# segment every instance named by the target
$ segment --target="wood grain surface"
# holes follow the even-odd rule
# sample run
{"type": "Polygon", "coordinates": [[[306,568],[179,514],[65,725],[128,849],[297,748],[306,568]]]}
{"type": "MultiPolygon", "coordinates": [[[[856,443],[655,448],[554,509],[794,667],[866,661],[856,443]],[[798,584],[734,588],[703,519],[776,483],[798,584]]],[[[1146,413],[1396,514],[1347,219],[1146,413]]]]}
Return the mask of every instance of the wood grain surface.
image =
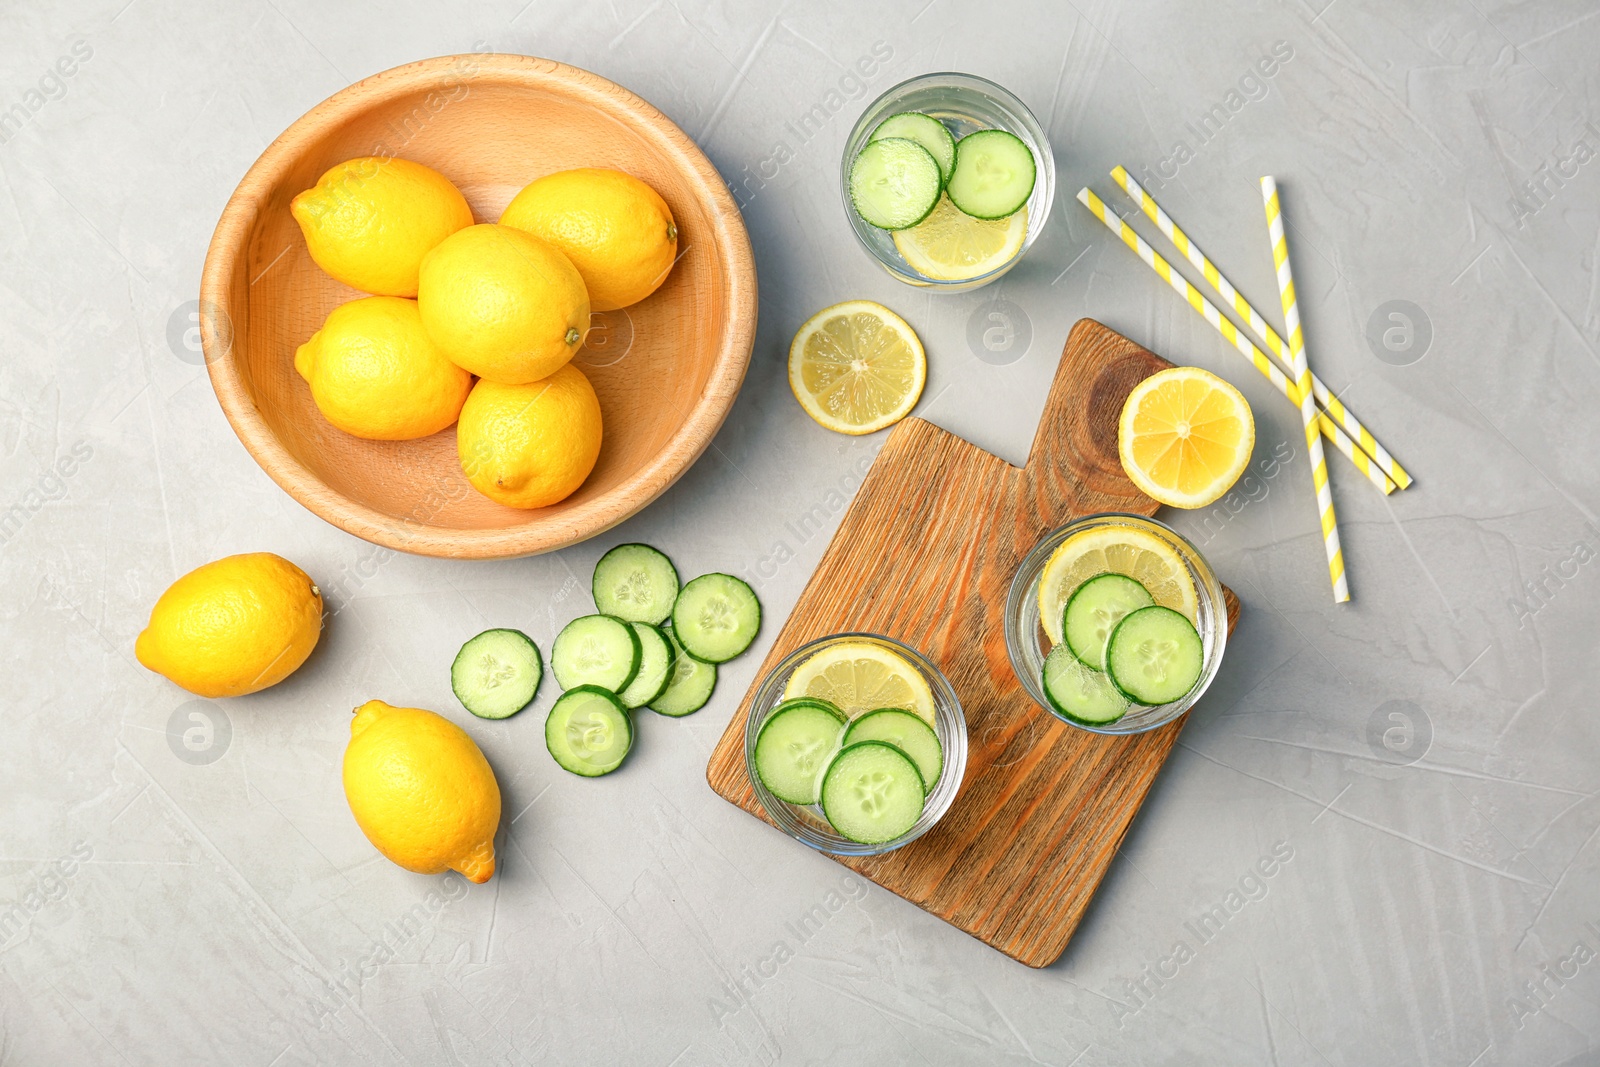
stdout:
{"type": "MultiPolygon", "coordinates": [[[[1159,506],[1136,489],[1120,469],[1116,420],[1134,384],[1171,364],[1096,322],[1084,318],[1069,335],[1026,468],[1017,468],[921,419],[909,418],[894,428],[757,675],[758,681],[793,649],[812,639],[851,629],[882,633],[917,648],[939,665],[959,695],[969,726],[969,756],[961,793],[942,821],[922,838],[884,856],[837,860],[1030,967],[1045,967],[1061,955],[1175,740],[1184,719],[1140,735],[1111,738],[1068,727],[1034,703],[1016,680],[1005,646],[1003,614],[1010,582],[1020,562],[1046,532],[1076,517],[1107,510],[1152,515],[1159,506]]],[[[715,749],[707,770],[708,783],[723,798],[766,820],[745,773],[743,736],[753,685],[715,749]]],[[[1238,619],[1238,600],[1226,590],[1230,626],[1238,619]]]]}
{"type": "Polygon", "coordinates": [[[457,558],[498,558],[550,551],[588,538],[628,518],[664,492],[704,451],[729,411],[744,379],[756,330],[757,292],[753,257],[741,216],[725,183],[705,155],[670,119],[633,93],[595,74],[546,59],[505,53],[426,59],[363,79],[316,106],[276,139],[244,176],[215,229],[202,276],[198,321],[211,382],[227,417],[250,454],[283,489],[314,513],[358,537],[402,551],[457,558]],[[368,441],[340,432],[322,417],[292,362],[294,354],[336,306],[364,295],[326,276],[312,260],[288,204],[336,162],[373,154],[395,155],[435,168],[461,188],[478,222],[494,222],[523,185],[550,172],[585,166],[618,168],[649,183],[667,201],[679,229],[678,260],[657,292],[629,308],[598,314],[574,363],[590,378],[601,402],[605,438],[596,466],[579,491],[554,506],[529,511],[505,507],[476,492],[465,479],[457,454],[455,427],[415,442],[368,441]]]}

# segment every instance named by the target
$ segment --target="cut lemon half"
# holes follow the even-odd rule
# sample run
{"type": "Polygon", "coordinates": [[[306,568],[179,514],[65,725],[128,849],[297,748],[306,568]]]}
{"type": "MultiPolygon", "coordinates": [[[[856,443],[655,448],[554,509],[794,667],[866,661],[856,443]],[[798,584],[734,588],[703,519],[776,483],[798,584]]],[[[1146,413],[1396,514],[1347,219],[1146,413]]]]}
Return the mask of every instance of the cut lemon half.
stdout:
{"type": "Polygon", "coordinates": [[[893,240],[902,257],[918,273],[936,280],[967,280],[997,269],[1018,255],[1027,233],[1028,215],[1026,207],[1005,218],[993,220],[978,219],[961,212],[946,196],[942,196],[932,213],[916,226],[893,232],[893,240]]]}
{"type": "Polygon", "coordinates": [[[1139,489],[1163,504],[1188,509],[1208,506],[1228,491],[1246,469],[1254,447],[1255,431],[1251,409],[1242,394],[1228,382],[1205,370],[1192,367],[1177,367],[1159,372],[1138,384],[1125,402],[1119,424],[1119,454],[1124,470],[1139,489]]]}
{"type": "Polygon", "coordinates": [[[1142,584],[1157,605],[1177,610],[1193,623],[1197,620],[1198,600],[1194,582],[1183,559],[1167,541],[1143,529],[1129,526],[1106,526],[1083,530],[1064,541],[1050,557],[1041,575],[1038,591],[1041,623],[1052,644],[1061,644],[1064,609],[1069,596],[1088,579],[1107,572],[1126,575],[1142,584]]]}
{"type": "Polygon", "coordinates": [[[859,435],[875,432],[903,419],[916,404],[926,382],[926,356],[918,336],[902,318],[883,306],[870,301],[858,300],[838,304],[818,312],[799,329],[791,344],[788,370],[791,389],[804,410],[819,424],[836,432],[859,435]]]}
{"type": "Polygon", "coordinates": [[[824,648],[801,663],[790,677],[783,698],[810,697],[828,700],[852,719],[876,709],[890,707],[907,709],[933,725],[935,720],[935,705],[932,690],[921,672],[903,657],[878,645],[865,642],[843,641],[824,648]]]}

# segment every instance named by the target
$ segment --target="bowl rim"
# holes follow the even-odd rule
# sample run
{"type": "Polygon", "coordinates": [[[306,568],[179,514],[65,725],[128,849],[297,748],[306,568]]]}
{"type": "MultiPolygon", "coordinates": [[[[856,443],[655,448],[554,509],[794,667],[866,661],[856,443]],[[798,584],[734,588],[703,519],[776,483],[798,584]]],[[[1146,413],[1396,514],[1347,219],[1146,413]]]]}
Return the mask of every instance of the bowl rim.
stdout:
{"type": "Polygon", "coordinates": [[[748,368],[756,334],[758,306],[754,257],[742,216],[725,182],[703,151],[668,117],[639,96],[595,73],[550,59],[507,53],[466,53],[420,60],[379,72],[339,90],[297,119],[264,150],[232,192],[209,242],[200,285],[201,337],[209,379],[229,424],[254,460],[289,496],[327,522],[369,542],[408,553],[449,558],[513,558],[561,549],[595,536],[633,516],[666,491],[705,451],[731,410],[748,368]],[[248,249],[247,237],[270,191],[305,146],[353,116],[390,97],[437,87],[440,76],[467,63],[477,65],[472,81],[560,91],[636,130],[696,181],[712,215],[709,238],[717,248],[731,311],[707,384],[666,447],[607,492],[568,510],[552,521],[491,529],[450,528],[386,514],[336,492],[285,448],[257,408],[236,347],[230,284],[248,249]]]}

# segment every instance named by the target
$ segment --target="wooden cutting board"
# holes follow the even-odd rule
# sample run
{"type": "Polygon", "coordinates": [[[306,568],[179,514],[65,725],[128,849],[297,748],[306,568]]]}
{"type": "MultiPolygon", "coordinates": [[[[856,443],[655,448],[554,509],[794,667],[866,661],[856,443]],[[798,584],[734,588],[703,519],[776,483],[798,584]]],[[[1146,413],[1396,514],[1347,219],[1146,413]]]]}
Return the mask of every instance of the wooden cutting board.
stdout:
{"type": "MultiPolygon", "coordinates": [[[[897,638],[937,662],[959,695],[969,726],[969,756],[961,792],[940,823],[917,841],[883,856],[836,860],[1028,966],[1045,967],[1061,955],[1174,743],[1183,720],[1141,735],[1111,738],[1068,727],[1033,702],[1014,675],[1004,640],[1003,612],[1009,585],[1020,562],[1046,532],[1077,516],[1110,510],[1152,515],[1159,507],[1126,479],[1117,456],[1117,421],[1125,398],[1137,382],[1171,364],[1096,322],[1083,318],[1069,334],[1026,468],[1018,468],[923,420],[910,417],[894,428],[757,676],[758,680],[804,642],[841,631],[870,631],[897,638]]],[[[746,775],[743,737],[754,684],[712,754],[706,777],[719,796],[768,822],[746,775]]],[[[1238,600],[1226,592],[1230,626],[1238,619],[1238,600]]]]}

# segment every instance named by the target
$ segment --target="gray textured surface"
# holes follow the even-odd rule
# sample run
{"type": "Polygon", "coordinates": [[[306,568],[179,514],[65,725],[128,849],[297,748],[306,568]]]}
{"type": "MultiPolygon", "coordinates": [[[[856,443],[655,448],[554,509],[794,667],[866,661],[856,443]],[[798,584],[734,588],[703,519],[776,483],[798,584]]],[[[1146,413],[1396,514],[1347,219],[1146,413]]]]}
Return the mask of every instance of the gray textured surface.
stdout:
{"type": "Polygon", "coordinates": [[[899,3],[872,10],[692,3],[401,5],[114,0],[0,10],[0,107],[23,103],[28,120],[0,143],[0,506],[25,510],[0,547],[5,686],[0,772],[0,1063],[883,1063],[1556,1065],[1600,1062],[1600,737],[1594,719],[1600,492],[1600,204],[1599,13],[1591,0],[1231,3],[1203,19],[1186,3],[899,3]],[[1089,314],[1170,358],[1224,372],[1256,406],[1262,458],[1283,442],[1297,454],[1232,517],[1166,516],[1200,542],[1247,609],[1221,677],[1192,720],[1071,948],[1054,968],[1031,972],[771,831],[708,792],[704,760],[828,538],[789,525],[856,472],[879,444],[826,434],[788,396],[782,358],[791,331],[817,307],[853,296],[880,299],[911,319],[931,351],[922,415],[1020,462],[1068,326],[1089,314]],[[763,294],[752,373],[716,447],[658,504],[608,537],[554,556],[491,564],[387,559],[297,507],[256,468],[230,432],[183,332],[210,230],[235,182],[272,137],[325,95],[389,65],[477,46],[551,56],[610,76],[665,109],[744,190],[763,294]],[[773,620],[706,709],[685,721],[646,720],[627,772],[596,783],[562,775],[541,748],[538,709],[503,724],[468,723],[498,769],[506,800],[501,873],[484,888],[405,874],[376,856],[348,816],[337,776],[351,706],[373,695],[467,718],[450,699],[445,667],[459,640],[487,624],[522,626],[546,646],[561,622],[586,608],[588,568],[612,542],[659,543],[690,573],[719,567],[755,577],[773,620]],[[896,285],[854,248],[835,191],[838,149],[865,101],[904,77],[944,68],[995,77],[1033,106],[1054,139],[1061,185],[1050,229],[1002,289],[1032,327],[1022,354],[969,347],[969,322],[993,292],[932,299],[896,285]],[[1256,176],[1275,172],[1283,185],[1313,360],[1420,479],[1387,502],[1331,457],[1355,603],[1330,603],[1294,412],[1071,198],[1085,182],[1126,211],[1105,171],[1125,161],[1271,318],[1278,319],[1256,176]],[[339,594],[319,653],[285,685],[215,710],[214,763],[179,760],[166,732],[187,696],[134,663],[131,643],[158,591],[204,560],[255,548],[289,555],[339,594]],[[1411,300],[1432,324],[1429,348],[1378,360],[1365,337],[1377,308],[1411,300]],[[1203,144],[1188,126],[1233,89],[1237,108],[1203,144]],[[878,41],[893,54],[862,86],[848,72],[878,41]],[[836,112],[806,141],[787,126],[816,103],[836,112]],[[1279,40],[1293,52],[1267,79],[1240,81],[1279,40]],[[1197,916],[1232,904],[1220,934],[1196,937],[1197,916]],[[48,74],[77,45],[90,53],[69,79],[48,74]],[[819,904],[827,920],[802,939],[790,925],[819,904]],[[1251,870],[1275,848],[1293,856],[1261,880],[1251,870]]]}

